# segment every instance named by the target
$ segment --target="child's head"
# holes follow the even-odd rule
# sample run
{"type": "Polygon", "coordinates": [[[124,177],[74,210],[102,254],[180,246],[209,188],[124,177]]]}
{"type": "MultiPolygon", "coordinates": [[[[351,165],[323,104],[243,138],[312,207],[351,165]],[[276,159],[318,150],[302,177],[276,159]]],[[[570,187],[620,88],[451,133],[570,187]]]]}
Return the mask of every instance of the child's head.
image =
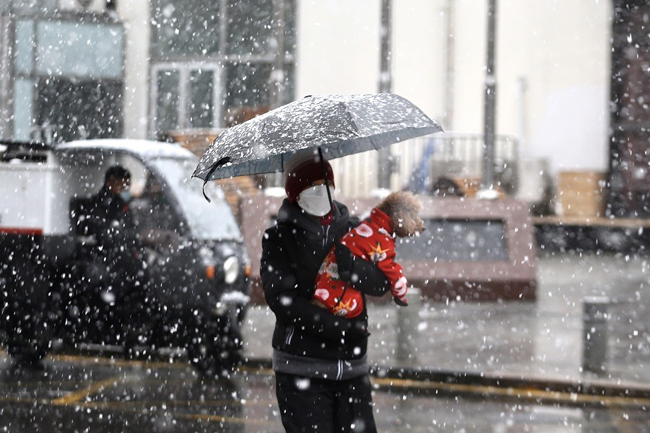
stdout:
{"type": "Polygon", "coordinates": [[[403,237],[412,236],[424,230],[424,224],[422,220],[418,215],[422,209],[422,203],[410,192],[402,191],[391,193],[376,207],[390,217],[393,230],[398,237],[403,237]]]}

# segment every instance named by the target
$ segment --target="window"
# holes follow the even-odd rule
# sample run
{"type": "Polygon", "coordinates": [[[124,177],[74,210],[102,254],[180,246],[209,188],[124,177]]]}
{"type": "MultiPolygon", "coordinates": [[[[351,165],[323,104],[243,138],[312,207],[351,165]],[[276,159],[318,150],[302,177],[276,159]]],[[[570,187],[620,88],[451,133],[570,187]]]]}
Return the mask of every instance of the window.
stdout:
{"type": "Polygon", "coordinates": [[[151,135],[158,136],[175,129],[200,128],[216,128],[225,126],[241,111],[259,112],[269,108],[271,98],[269,84],[274,77],[272,71],[279,54],[284,68],[284,89],[283,100],[290,100],[293,96],[295,37],[295,0],[152,0],[152,54],[153,62],[151,82],[151,135]],[[284,14],[284,49],[280,51],[275,35],[274,18],[280,13],[284,14]]]}
{"type": "Polygon", "coordinates": [[[219,52],[220,33],[219,24],[219,14],[221,2],[217,0],[153,0],[152,18],[154,43],[153,48],[155,58],[162,60],[168,60],[198,56],[216,56],[219,52]]]}
{"type": "Polygon", "coordinates": [[[44,129],[46,136],[59,140],[69,140],[81,138],[102,138],[117,137],[122,134],[122,104],[124,61],[124,32],[122,26],[109,19],[92,17],[82,23],[71,19],[57,19],[33,16],[17,18],[15,24],[14,44],[15,48],[13,57],[15,76],[13,83],[13,138],[21,140],[29,140],[36,127],[44,129]]]}
{"type": "Polygon", "coordinates": [[[272,65],[267,63],[248,63],[232,63],[228,65],[226,75],[227,79],[226,106],[231,107],[260,106],[269,106],[269,95],[268,86],[272,65]]]}
{"type": "Polygon", "coordinates": [[[53,137],[58,141],[68,141],[76,139],[93,138],[112,138],[122,136],[123,128],[122,105],[122,83],[108,80],[78,80],[66,78],[56,78],[50,77],[37,80],[36,91],[36,104],[34,116],[37,125],[53,125],[53,137]]]}
{"type": "Polygon", "coordinates": [[[58,76],[119,79],[122,75],[123,62],[123,48],[124,44],[122,27],[117,25],[82,24],[77,22],[55,21],[39,21],[36,28],[37,40],[45,42],[37,46],[36,62],[37,72],[41,74],[52,74],[58,76]]]}
{"type": "Polygon", "coordinates": [[[196,128],[208,128],[219,124],[220,106],[217,99],[220,77],[220,68],[216,65],[188,63],[159,63],[153,67],[155,104],[152,104],[152,115],[156,133],[177,129],[196,128]]]}
{"type": "Polygon", "coordinates": [[[273,30],[273,21],[274,9],[273,0],[258,0],[256,1],[235,1],[229,2],[227,11],[228,17],[228,41],[227,46],[228,54],[232,54],[245,56],[250,55],[263,55],[272,53],[272,47],[274,43],[273,30]]]}
{"type": "Polygon", "coordinates": [[[175,159],[161,157],[152,161],[157,173],[164,181],[170,189],[172,194],[176,197],[179,205],[182,209],[193,236],[198,239],[241,240],[242,236],[235,219],[226,200],[223,192],[213,181],[205,185],[205,192],[211,199],[211,203],[207,202],[203,196],[200,180],[191,177],[197,163],[196,159],[175,159]]]}
{"type": "Polygon", "coordinates": [[[58,7],[58,0],[4,0],[0,2],[0,12],[4,13],[10,11],[14,13],[25,14],[52,13],[56,11],[58,7]]]}

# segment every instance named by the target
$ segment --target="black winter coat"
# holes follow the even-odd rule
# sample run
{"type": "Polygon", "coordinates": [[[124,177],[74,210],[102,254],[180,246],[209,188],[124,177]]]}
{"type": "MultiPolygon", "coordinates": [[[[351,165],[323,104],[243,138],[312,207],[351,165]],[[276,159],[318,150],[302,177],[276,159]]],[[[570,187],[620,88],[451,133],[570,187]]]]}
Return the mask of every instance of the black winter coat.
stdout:
{"type": "Polygon", "coordinates": [[[118,268],[130,268],[134,266],[134,259],[140,251],[140,242],[129,206],[121,197],[112,193],[105,186],[95,195],[90,198],[81,211],[86,218],[87,234],[93,235],[97,242],[95,253],[108,265],[118,268]]]}
{"type": "MultiPolygon", "coordinates": [[[[276,225],[265,232],[262,242],[261,277],[266,301],[276,317],[276,323],[272,343],[274,349],[291,355],[333,361],[361,359],[365,357],[367,346],[367,314],[365,310],[356,319],[347,319],[333,315],[311,303],[317,273],[327,253],[339,238],[360,222],[355,218],[351,218],[346,207],[336,201],[335,218],[329,226],[323,226],[318,219],[305,213],[297,206],[285,199],[279,211],[276,225]]],[[[362,279],[354,286],[363,293],[379,297],[388,291],[390,286],[384,275],[370,262],[356,261],[354,270],[362,279]]]]}

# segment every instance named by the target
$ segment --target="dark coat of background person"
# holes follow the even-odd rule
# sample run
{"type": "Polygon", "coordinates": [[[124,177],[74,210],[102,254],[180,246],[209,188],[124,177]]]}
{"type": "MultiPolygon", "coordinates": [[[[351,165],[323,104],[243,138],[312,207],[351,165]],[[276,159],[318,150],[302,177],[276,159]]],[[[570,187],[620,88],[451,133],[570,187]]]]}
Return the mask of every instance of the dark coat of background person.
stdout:
{"type": "Polygon", "coordinates": [[[90,219],[89,226],[89,234],[95,237],[97,244],[96,253],[104,257],[107,264],[119,267],[133,261],[134,255],[138,252],[139,243],[132,213],[127,202],[123,200],[120,196],[113,193],[104,186],[98,193],[90,198],[86,205],[90,219]]]}
{"type": "Polygon", "coordinates": [[[143,280],[142,248],[129,204],[105,184],[96,194],[88,198],[76,199],[73,204],[73,213],[76,217],[76,233],[91,237],[88,248],[83,248],[88,260],[94,264],[99,286],[98,289],[111,291],[114,295],[117,312],[124,320],[129,318],[124,315],[133,316],[134,306],[140,304],[146,296],[143,280]]]}

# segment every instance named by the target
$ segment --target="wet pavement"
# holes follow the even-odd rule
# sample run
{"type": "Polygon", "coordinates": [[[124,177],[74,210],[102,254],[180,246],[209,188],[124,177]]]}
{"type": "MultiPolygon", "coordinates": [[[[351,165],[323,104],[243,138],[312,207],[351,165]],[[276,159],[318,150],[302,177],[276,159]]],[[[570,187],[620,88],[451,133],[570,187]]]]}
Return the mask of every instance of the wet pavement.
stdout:
{"type": "MultiPolygon", "coordinates": [[[[516,378],[545,382],[574,383],[592,383],[650,389],[650,258],[637,256],[590,254],[558,254],[539,257],[537,272],[538,278],[537,302],[476,303],[458,302],[421,304],[419,308],[406,307],[413,320],[410,342],[397,332],[399,316],[398,307],[392,304],[370,304],[370,332],[369,359],[375,367],[397,367],[455,374],[516,378]],[[608,306],[605,369],[597,372],[583,370],[583,299],[595,296],[609,297],[612,303],[608,306]],[[399,347],[398,340],[408,347],[399,347]]],[[[267,307],[255,307],[250,311],[246,325],[246,351],[252,358],[269,358],[273,316],[267,307]]]]}
{"type": "Polygon", "coordinates": [[[0,431],[19,432],[53,431],[60,432],[90,431],[109,432],[180,432],[203,431],[248,432],[280,431],[280,424],[271,413],[275,404],[270,393],[272,376],[267,372],[243,369],[231,380],[204,380],[184,361],[174,363],[130,361],[116,359],[53,355],[48,358],[41,369],[34,370],[14,367],[6,357],[0,367],[0,431]]]}
{"type": "MultiPolygon", "coordinates": [[[[537,302],[424,304],[400,310],[392,304],[372,305],[369,357],[373,366],[375,413],[380,431],[517,433],[522,432],[650,432],[650,371],[650,319],[647,313],[650,293],[646,293],[650,264],[642,257],[566,255],[540,258],[538,274],[540,284],[537,302]],[[582,372],[582,299],[591,296],[608,296],[615,302],[609,307],[606,370],[599,373],[582,372]],[[402,334],[398,337],[397,324],[400,314],[411,318],[411,341],[402,334]]],[[[273,317],[266,307],[254,307],[248,315],[244,331],[249,362],[232,376],[231,380],[207,380],[199,376],[181,355],[157,362],[120,359],[120,355],[91,356],[54,354],[48,357],[41,369],[17,368],[6,355],[0,358],[0,432],[143,432],[281,432],[272,374],[268,368],[273,317]]]]}
{"type": "MultiPolygon", "coordinates": [[[[0,432],[207,432],[274,433],[283,431],[274,395],[272,372],[266,369],[241,368],[230,380],[204,380],[185,362],[147,362],[102,358],[52,355],[39,370],[16,369],[6,357],[0,361],[0,432]]],[[[578,407],[539,403],[532,399],[518,399],[514,394],[530,392],[524,389],[512,390],[513,398],[504,398],[493,395],[479,395],[474,389],[467,392],[426,383],[374,378],[375,415],[379,431],[446,432],[486,432],[503,433],[536,432],[650,432],[650,415],[644,408],[630,404],[589,404],[578,407]]]]}

